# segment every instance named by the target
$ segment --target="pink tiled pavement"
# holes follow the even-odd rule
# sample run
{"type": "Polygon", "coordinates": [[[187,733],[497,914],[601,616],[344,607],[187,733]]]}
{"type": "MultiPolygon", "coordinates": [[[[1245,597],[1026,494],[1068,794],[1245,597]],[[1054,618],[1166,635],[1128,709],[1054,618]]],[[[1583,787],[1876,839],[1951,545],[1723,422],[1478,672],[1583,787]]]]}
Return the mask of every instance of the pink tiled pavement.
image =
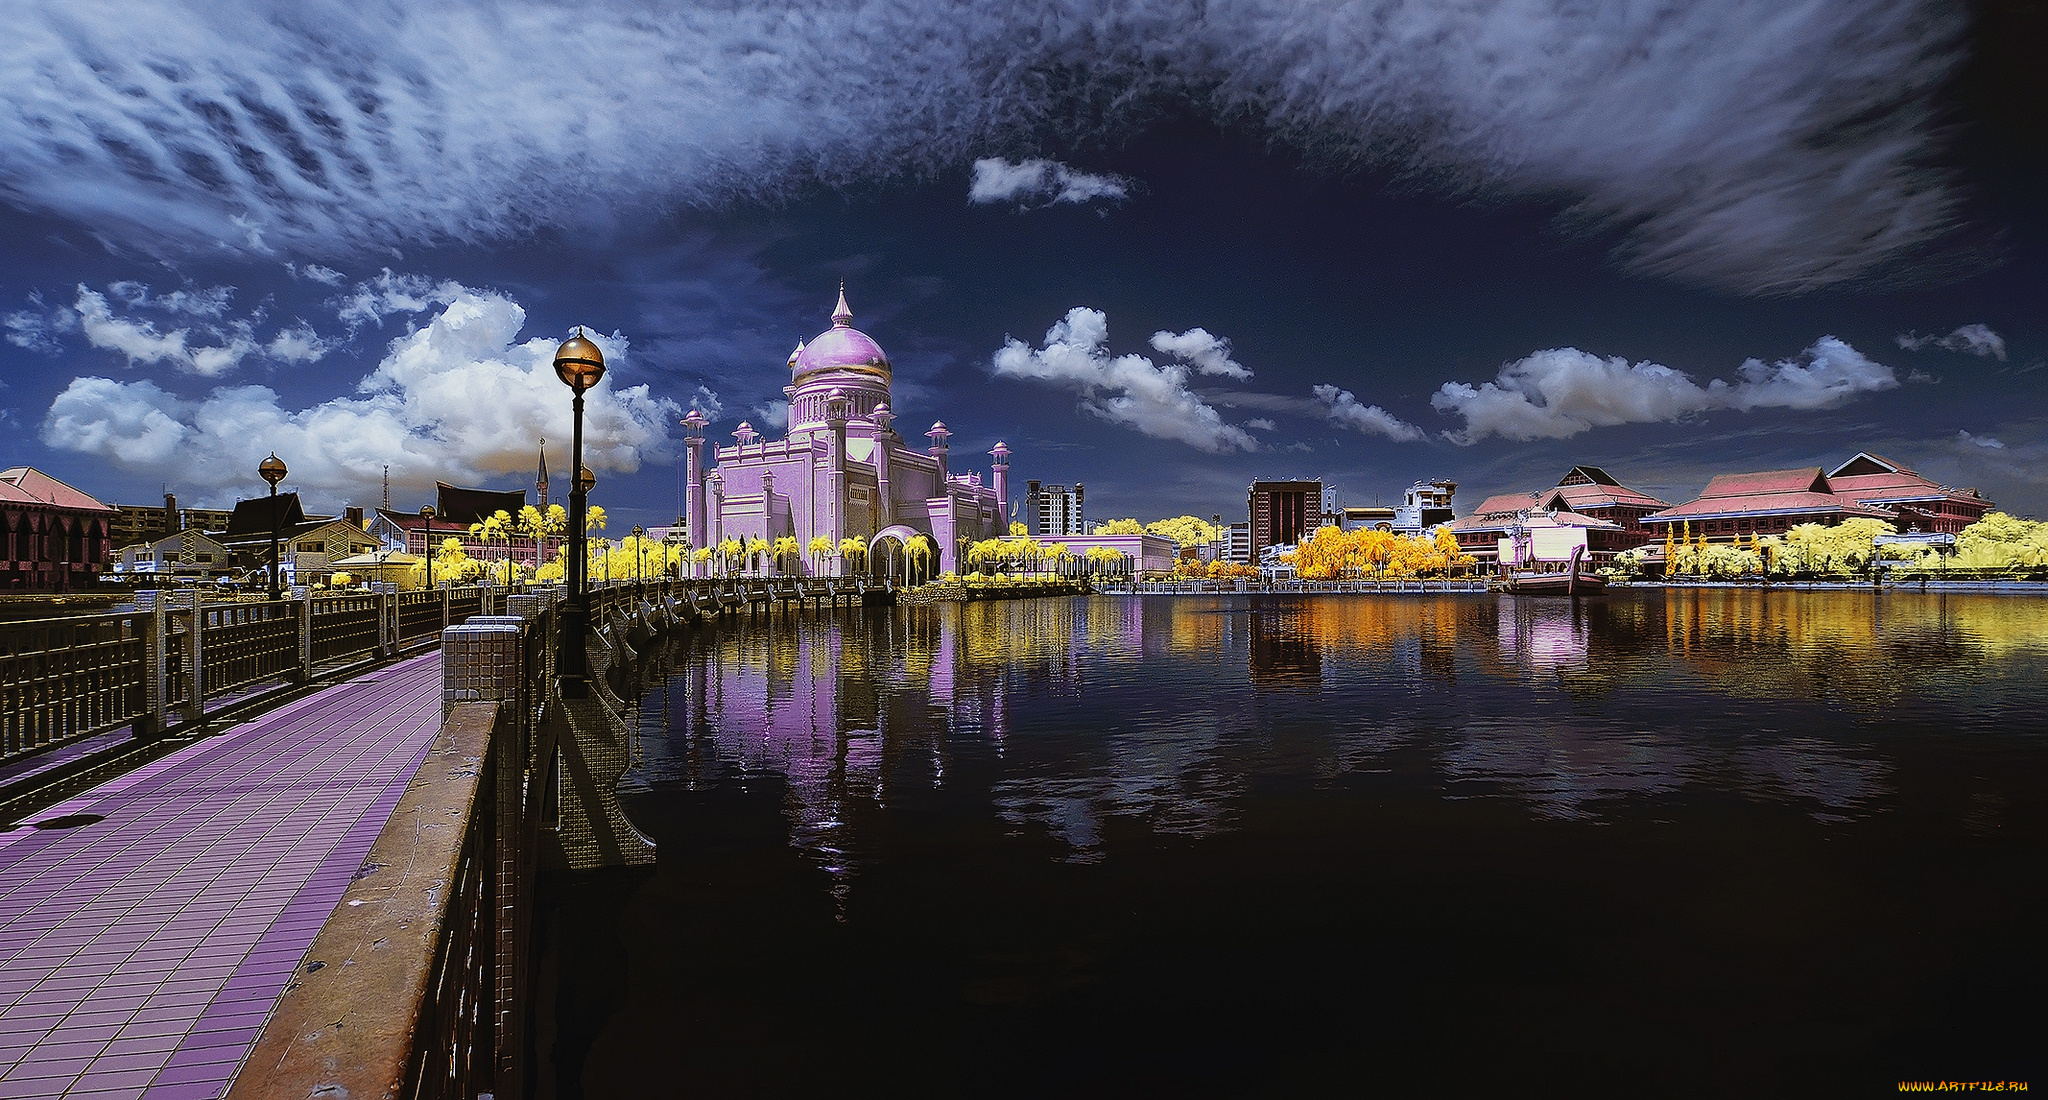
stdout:
{"type": "Polygon", "coordinates": [[[317,693],[111,781],[30,820],[99,814],[104,820],[62,829],[19,828],[0,833],[0,1097],[213,1098],[223,1092],[315,933],[335,906],[424,755],[440,719],[440,660],[427,654],[317,693]]]}

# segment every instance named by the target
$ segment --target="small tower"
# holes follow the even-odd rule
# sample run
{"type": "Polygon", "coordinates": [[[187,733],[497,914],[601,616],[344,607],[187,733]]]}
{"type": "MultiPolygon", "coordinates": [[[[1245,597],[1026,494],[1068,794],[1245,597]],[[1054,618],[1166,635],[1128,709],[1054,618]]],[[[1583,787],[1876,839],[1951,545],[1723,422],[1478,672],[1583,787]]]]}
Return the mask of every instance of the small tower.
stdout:
{"type": "Polygon", "coordinates": [[[947,455],[949,450],[948,439],[952,433],[941,421],[937,421],[925,434],[932,442],[927,451],[937,463],[938,481],[942,487],[948,479],[947,455]]]}
{"type": "Polygon", "coordinates": [[[549,482],[545,454],[545,440],[542,436],[539,441],[539,452],[536,487],[539,511],[545,514],[549,506],[549,482]]]}

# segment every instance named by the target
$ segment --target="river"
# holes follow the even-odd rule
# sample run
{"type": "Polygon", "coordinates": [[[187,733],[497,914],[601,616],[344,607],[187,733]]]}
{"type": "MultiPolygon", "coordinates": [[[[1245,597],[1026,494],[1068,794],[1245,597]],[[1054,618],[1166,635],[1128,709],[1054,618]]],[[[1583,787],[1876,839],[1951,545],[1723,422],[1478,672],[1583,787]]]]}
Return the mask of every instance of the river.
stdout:
{"type": "Polygon", "coordinates": [[[1990,596],[1717,590],[1625,593],[1574,601],[1486,596],[1098,597],[762,617],[684,634],[646,657],[625,806],[661,849],[657,868],[549,878],[543,885],[537,1052],[543,1096],[910,1094],[1207,1095],[1494,1091],[1678,1095],[1868,1094],[1906,1079],[2027,1080],[2044,1050],[2048,876],[2048,601],[1990,596]]]}

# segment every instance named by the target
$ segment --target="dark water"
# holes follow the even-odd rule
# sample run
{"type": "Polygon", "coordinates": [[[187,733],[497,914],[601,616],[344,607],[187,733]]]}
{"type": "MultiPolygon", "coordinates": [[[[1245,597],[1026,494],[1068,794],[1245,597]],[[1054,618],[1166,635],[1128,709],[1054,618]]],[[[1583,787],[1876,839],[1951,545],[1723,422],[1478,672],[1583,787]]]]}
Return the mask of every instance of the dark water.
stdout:
{"type": "Polygon", "coordinates": [[[547,882],[540,1054],[551,1095],[1066,1094],[1577,1093],[1651,1095],[1894,1095],[1900,1078],[2035,1080],[2046,1048],[2048,850],[2048,602],[2016,598],[1720,591],[1618,595],[1582,602],[1484,597],[1108,598],[981,604],[747,622],[687,636],[648,658],[628,812],[660,845],[659,867],[547,882]]]}

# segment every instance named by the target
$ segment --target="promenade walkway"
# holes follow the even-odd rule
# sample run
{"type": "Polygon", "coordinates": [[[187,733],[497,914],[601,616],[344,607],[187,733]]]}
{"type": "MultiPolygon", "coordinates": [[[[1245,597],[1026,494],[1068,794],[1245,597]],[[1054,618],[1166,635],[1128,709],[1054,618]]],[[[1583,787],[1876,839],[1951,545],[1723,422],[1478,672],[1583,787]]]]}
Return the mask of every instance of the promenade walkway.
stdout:
{"type": "Polygon", "coordinates": [[[431,652],[324,690],[195,744],[50,809],[0,836],[0,1098],[57,1096],[165,1100],[218,1097],[242,1061],[318,929],[331,913],[417,768],[441,720],[440,656],[431,652]]]}

